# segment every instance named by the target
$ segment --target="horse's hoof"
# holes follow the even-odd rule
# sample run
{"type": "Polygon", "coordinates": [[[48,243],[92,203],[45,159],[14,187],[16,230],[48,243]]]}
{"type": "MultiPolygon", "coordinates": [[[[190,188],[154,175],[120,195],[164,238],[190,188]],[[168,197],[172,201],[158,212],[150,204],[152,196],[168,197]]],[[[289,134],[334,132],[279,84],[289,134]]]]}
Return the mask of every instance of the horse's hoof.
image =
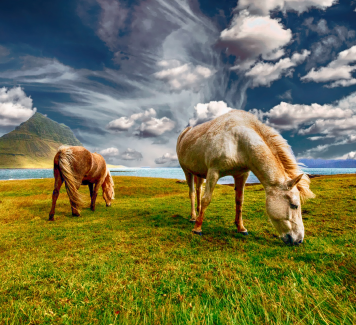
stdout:
{"type": "Polygon", "coordinates": [[[243,231],[245,232],[238,232],[238,233],[243,235],[246,236],[248,235],[248,231],[243,231]]]}
{"type": "Polygon", "coordinates": [[[54,213],[53,215],[49,215],[49,217],[48,221],[54,221],[54,213]]]}
{"type": "Polygon", "coordinates": [[[196,220],[189,220],[189,222],[195,224],[196,220]]]}
{"type": "Polygon", "coordinates": [[[198,232],[193,230],[192,232],[197,235],[202,236],[202,232],[198,232]]]}
{"type": "Polygon", "coordinates": [[[48,221],[54,221],[54,218],[49,218],[48,221]]]}
{"type": "Polygon", "coordinates": [[[72,213],[72,216],[76,217],[80,217],[80,214],[76,214],[72,213]]]}

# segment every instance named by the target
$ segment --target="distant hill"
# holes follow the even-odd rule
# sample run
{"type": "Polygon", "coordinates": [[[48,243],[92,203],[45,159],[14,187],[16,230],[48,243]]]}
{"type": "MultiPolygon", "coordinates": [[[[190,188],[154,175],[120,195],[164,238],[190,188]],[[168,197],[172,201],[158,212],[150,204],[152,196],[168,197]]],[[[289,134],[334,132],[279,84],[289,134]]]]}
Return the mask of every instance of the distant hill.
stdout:
{"type": "Polygon", "coordinates": [[[344,160],[338,159],[338,160],[312,159],[299,159],[298,162],[305,164],[307,167],[312,168],[356,168],[356,160],[350,159],[344,160]]]}
{"type": "Polygon", "coordinates": [[[70,128],[63,124],[58,123],[37,112],[31,118],[17,127],[12,131],[0,137],[0,168],[53,168],[53,159],[59,146],[64,144],[69,145],[77,145],[82,146],[81,142],[76,138],[70,128]]]}

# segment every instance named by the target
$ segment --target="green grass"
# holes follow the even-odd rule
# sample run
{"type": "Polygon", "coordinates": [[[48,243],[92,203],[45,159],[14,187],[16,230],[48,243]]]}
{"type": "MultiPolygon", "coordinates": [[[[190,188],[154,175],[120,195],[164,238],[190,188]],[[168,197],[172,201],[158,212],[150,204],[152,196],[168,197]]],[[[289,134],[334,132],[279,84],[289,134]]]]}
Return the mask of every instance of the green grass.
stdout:
{"type": "MultiPolygon", "coordinates": [[[[47,222],[54,180],[0,181],[0,324],[295,324],[356,324],[356,224],[356,177],[351,175],[312,179],[312,188],[318,197],[303,205],[303,214],[306,233],[304,244],[298,247],[285,247],[265,215],[264,192],[260,185],[246,187],[244,213],[245,225],[249,232],[247,237],[237,234],[234,224],[234,189],[228,186],[217,186],[203,225],[203,237],[191,234],[192,225],[188,222],[190,205],[187,186],[171,180],[114,176],[116,197],[111,208],[106,208],[102,197],[98,198],[97,209],[94,213],[85,207],[80,218],[72,217],[67,196],[63,187],[57,205],[55,222],[47,222]]],[[[83,186],[81,190],[89,197],[88,188],[83,186]]]]}

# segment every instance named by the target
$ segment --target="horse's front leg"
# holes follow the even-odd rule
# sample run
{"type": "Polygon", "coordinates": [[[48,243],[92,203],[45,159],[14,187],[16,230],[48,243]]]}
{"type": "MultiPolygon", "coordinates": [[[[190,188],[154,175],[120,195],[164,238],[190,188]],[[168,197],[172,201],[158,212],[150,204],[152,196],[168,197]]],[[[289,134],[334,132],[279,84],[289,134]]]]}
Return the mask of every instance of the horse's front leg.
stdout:
{"type": "Polygon", "coordinates": [[[54,189],[52,195],[52,206],[49,215],[49,221],[54,221],[55,208],[56,202],[58,198],[61,186],[62,186],[63,181],[61,177],[60,172],[58,168],[59,167],[55,165],[54,168],[54,172],[55,182],[54,189]]]}
{"type": "MultiPolygon", "coordinates": [[[[95,211],[95,206],[96,200],[98,193],[100,187],[102,183],[98,182],[97,184],[96,182],[91,196],[91,205],[90,207],[92,211],[95,211]]],[[[92,185],[93,187],[93,184],[92,185]]]]}
{"type": "Polygon", "coordinates": [[[191,173],[187,172],[185,172],[185,174],[188,186],[189,186],[189,195],[191,202],[191,217],[190,221],[193,222],[197,221],[196,220],[195,203],[194,180],[194,176],[191,173]]]}
{"type": "Polygon", "coordinates": [[[193,233],[200,235],[202,235],[202,231],[201,227],[203,222],[205,211],[210,203],[212,198],[213,191],[215,187],[220,176],[219,177],[219,172],[215,170],[209,169],[207,174],[205,190],[204,194],[201,201],[201,207],[199,213],[199,215],[195,223],[195,226],[193,230],[193,233]]]}
{"type": "Polygon", "coordinates": [[[249,175],[249,172],[246,173],[240,176],[234,176],[235,186],[235,198],[236,210],[235,223],[237,227],[237,231],[242,234],[244,235],[248,235],[247,229],[244,227],[242,217],[242,209],[244,198],[244,187],[247,179],[249,175]]]}
{"type": "Polygon", "coordinates": [[[93,183],[89,183],[88,185],[90,193],[90,197],[92,198],[94,190],[94,184],[93,183]]]}
{"type": "Polygon", "coordinates": [[[204,181],[204,179],[196,176],[195,178],[196,186],[197,205],[197,210],[198,214],[201,208],[202,190],[202,185],[204,181]]]}

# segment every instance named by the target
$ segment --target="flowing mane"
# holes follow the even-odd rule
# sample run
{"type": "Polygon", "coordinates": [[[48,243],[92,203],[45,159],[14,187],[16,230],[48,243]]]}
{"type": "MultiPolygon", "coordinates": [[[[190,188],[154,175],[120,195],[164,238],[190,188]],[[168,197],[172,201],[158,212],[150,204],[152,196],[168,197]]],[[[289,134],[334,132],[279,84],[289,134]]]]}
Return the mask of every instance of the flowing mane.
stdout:
{"type": "Polygon", "coordinates": [[[297,185],[300,195],[302,202],[304,202],[308,199],[315,197],[314,193],[309,189],[310,182],[309,178],[300,168],[296,160],[290,147],[287,142],[277,131],[270,127],[262,123],[256,119],[255,124],[255,131],[258,132],[269,147],[271,151],[289,178],[293,179],[299,175],[304,173],[304,175],[297,185]]]}

